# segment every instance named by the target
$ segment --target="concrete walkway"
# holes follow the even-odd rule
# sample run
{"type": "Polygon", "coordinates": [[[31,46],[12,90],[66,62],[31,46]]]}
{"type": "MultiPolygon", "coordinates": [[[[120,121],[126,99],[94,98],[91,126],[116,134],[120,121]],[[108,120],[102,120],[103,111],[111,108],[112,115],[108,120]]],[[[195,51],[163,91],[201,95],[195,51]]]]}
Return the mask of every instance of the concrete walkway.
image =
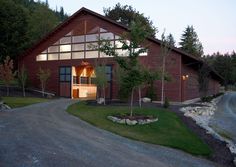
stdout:
{"type": "Polygon", "coordinates": [[[11,112],[6,112],[0,113],[0,167],[7,167],[74,167],[135,167],[133,166],[142,167],[212,167],[217,165],[204,159],[198,158],[177,150],[155,145],[147,144],[127,139],[97,128],[65,112],[66,107],[76,101],[66,99],[62,99],[34,105],[22,108],[15,109],[11,112]]]}

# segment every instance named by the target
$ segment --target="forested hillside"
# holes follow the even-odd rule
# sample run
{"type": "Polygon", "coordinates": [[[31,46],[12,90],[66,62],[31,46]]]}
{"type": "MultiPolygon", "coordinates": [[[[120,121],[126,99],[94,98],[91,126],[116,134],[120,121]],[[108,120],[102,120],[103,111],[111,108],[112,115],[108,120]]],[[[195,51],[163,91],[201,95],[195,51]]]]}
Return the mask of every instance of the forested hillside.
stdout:
{"type": "Polygon", "coordinates": [[[60,11],[54,11],[48,7],[48,3],[39,2],[35,2],[32,0],[0,0],[0,62],[2,62],[6,56],[10,56],[13,60],[14,59],[38,40],[53,29],[57,25],[61,22],[68,17],[64,12],[63,8],[61,6],[60,11]]]}

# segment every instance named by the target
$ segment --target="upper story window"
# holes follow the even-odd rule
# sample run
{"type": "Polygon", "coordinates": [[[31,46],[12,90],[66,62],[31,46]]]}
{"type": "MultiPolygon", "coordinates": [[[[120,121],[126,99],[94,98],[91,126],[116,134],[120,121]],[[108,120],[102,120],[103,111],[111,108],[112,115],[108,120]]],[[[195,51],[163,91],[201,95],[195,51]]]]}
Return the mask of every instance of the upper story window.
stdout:
{"type": "MultiPolygon", "coordinates": [[[[104,58],[108,58],[113,56],[109,56],[98,50],[100,46],[98,41],[101,40],[108,40],[112,46],[116,48],[116,52],[121,56],[128,56],[129,54],[127,50],[123,50],[121,49],[123,44],[119,40],[121,37],[104,29],[97,26],[93,28],[89,27],[89,31],[88,29],[89,34],[83,34],[84,28],[76,29],[67,34],[56,42],[50,46],[44,51],[36,57],[36,61],[46,61],[61,60],[76,59],[97,58],[99,57],[104,58]],[[79,32],[75,33],[75,30],[79,32]]],[[[140,56],[147,56],[147,52],[140,54],[140,56]]],[[[126,44],[129,46],[130,42],[129,40],[125,40],[126,44]]]]}

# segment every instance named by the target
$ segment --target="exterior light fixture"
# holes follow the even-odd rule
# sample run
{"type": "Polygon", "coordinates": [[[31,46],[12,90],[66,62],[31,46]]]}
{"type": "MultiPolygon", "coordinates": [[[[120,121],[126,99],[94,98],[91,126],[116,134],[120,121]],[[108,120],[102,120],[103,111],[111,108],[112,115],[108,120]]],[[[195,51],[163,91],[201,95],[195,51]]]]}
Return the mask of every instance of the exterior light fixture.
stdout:
{"type": "Polygon", "coordinates": [[[182,78],[183,80],[187,80],[189,77],[189,75],[183,75],[182,78]]]}

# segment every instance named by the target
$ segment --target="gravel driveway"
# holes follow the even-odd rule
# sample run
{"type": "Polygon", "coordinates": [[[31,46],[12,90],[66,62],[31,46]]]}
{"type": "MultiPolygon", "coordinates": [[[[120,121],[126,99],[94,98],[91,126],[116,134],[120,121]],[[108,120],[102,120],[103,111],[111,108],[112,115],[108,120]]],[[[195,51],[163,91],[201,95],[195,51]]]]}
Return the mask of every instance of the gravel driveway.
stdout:
{"type": "Polygon", "coordinates": [[[90,125],[73,116],[66,113],[65,110],[67,106],[75,102],[68,99],[60,99],[49,102],[38,104],[22,108],[12,110],[12,112],[4,112],[0,113],[0,167],[29,167],[33,166],[38,167],[97,167],[147,167],[212,167],[217,165],[202,158],[194,157],[181,151],[176,150],[156,145],[147,144],[127,139],[97,128],[90,125]]]}

